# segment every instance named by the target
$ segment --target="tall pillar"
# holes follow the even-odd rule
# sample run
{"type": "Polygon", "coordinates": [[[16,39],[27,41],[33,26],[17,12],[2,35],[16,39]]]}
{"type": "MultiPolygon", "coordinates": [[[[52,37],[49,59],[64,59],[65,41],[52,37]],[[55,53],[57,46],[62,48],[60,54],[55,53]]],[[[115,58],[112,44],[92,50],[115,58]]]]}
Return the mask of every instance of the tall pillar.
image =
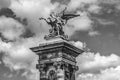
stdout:
{"type": "Polygon", "coordinates": [[[36,67],[40,72],[40,80],[75,80],[75,73],[78,69],[78,67],[76,65],[76,57],[84,51],[76,47],[70,42],[61,38],[57,38],[55,39],[49,40],[45,42],[40,44],[39,46],[31,48],[32,51],[36,53],[39,57],[38,64],[37,63],[36,67]]]}

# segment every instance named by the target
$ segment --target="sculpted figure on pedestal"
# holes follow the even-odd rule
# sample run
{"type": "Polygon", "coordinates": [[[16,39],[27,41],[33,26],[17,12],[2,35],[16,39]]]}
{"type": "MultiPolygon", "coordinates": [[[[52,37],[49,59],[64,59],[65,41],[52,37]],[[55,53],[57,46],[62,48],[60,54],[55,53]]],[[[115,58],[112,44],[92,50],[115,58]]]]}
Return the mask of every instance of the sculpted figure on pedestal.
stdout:
{"type": "Polygon", "coordinates": [[[45,20],[49,26],[50,25],[52,28],[49,30],[50,34],[46,37],[52,37],[61,36],[65,37],[64,30],[63,32],[63,27],[67,22],[68,20],[73,18],[76,17],[80,16],[81,15],[71,14],[65,14],[65,12],[67,8],[66,7],[63,11],[57,14],[54,13],[54,12],[50,14],[50,15],[47,19],[43,18],[39,18],[39,20],[45,20]]]}

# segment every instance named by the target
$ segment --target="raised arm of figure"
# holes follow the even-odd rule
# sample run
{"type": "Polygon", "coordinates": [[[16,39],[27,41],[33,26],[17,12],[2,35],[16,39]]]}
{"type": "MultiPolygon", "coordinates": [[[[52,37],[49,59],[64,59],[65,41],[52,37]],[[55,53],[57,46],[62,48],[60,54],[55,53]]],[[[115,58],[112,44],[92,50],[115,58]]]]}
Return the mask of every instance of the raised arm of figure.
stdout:
{"type": "Polygon", "coordinates": [[[38,19],[40,20],[44,20],[45,21],[49,24],[51,22],[46,19],[41,17],[41,18],[38,19]]]}

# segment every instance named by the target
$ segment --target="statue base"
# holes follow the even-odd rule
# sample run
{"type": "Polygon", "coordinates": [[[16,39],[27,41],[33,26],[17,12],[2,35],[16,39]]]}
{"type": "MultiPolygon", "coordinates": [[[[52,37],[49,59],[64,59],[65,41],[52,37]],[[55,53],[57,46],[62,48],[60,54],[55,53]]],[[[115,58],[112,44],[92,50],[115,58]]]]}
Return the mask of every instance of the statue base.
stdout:
{"type": "Polygon", "coordinates": [[[64,40],[68,40],[68,36],[66,35],[57,35],[57,36],[45,35],[44,39],[47,40],[49,40],[57,38],[62,38],[64,40]]]}

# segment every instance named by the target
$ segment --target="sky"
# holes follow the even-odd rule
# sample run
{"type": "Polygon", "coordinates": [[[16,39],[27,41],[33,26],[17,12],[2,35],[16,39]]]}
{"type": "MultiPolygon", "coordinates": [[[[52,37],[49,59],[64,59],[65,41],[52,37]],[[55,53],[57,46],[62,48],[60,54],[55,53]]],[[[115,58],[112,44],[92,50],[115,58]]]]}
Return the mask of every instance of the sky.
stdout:
{"type": "Polygon", "coordinates": [[[36,54],[32,52],[29,48],[37,46],[42,42],[45,42],[44,37],[44,35],[48,34],[48,32],[50,27],[48,24],[43,21],[39,21],[40,16],[41,17],[45,18],[49,17],[50,13],[54,12],[58,13],[64,9],[66,6],[67,8],[66,14],[67,13],[81,14],[80,15],[80,17],[77,17],[68,21],[68,23],[64,26],[64,30],[65,32],[76,47],[81,48],[86,47],[86,48],[85,52],[78,56],[77,59],[77,64],[79,67],[79,69],[76,74],[76,80],[120,80],[120,26],[120,0],[0,0],[0,80],[39,80],[39,72],[35,67],[37,63],[38,57],[36,54]]]}

